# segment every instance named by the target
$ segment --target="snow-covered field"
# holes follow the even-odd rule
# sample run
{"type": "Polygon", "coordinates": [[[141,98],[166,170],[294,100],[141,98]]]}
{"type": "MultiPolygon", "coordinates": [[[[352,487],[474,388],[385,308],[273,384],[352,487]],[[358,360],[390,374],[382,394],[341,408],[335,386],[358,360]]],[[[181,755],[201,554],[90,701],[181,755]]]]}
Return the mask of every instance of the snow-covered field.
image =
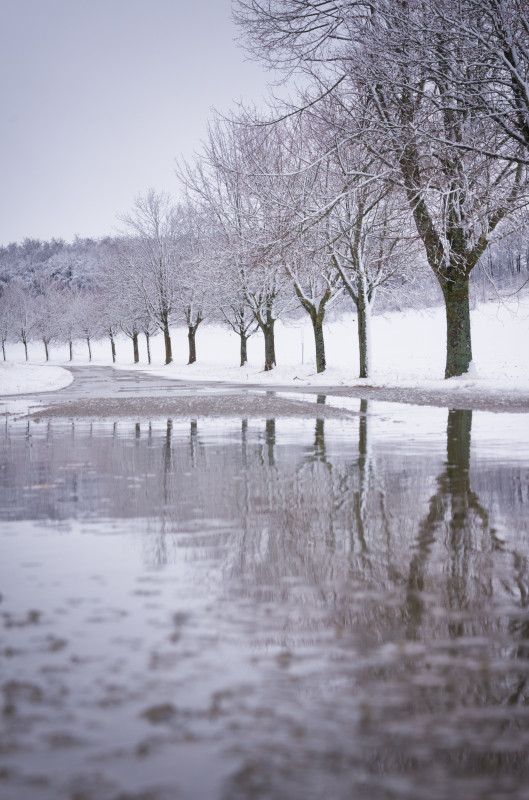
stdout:
{"type": "MultiPolygon", "coordinates": [[[[344,386],[361,384],[371,386],[448,389],[457,381],[480,390],[529,394],[529,296],[506,302],[479,305],[472,312],[473,349],[474,360],[470,374],[461,379],[443,380],[445,327],[443,308],[398,312],[374,317],[372,321],[373,345],[372,379],[362,381],[358,379],[358,350],[355,318],[350,314],[328,323],[325,327],[327,370],[318,376],[315,370],[313,337],[310,322],[276,323],[276,346],[277,368],[267,373],[263,371],[264,348],[261,334],[256,334],[248,342],[249,365],[239,367],[239,341],[236,335],[223,328],[203,323],[197,331],[197,364],[187,366],[187,330],[179,327],[173,331],[173,364],[165,367],[162,336],[151,338],[152,366],[147,365],[144,338],[140,343],[141,364],[133,366],[131,341],[123,336],[118,339],[116,367],[140,369],[169,378],[202,381],[296,385],[344,386]]],[[[30,364],[25,365],[22,344],[7,344],[8,362],[0,362],[0,395],[46,391],[62,388],[70,383],[70,374],[57,367],[69,364],[67,346],[51,347],[51,366],[44,366],[43,346],[33,342],[29,348],[30,364]]],[[[110,344],[107,339],[92,343],[93,364],[111,364],[110,344]]],[[[74,364],[86,364],[88,360],[86,342],[75,343],[74,364]]]]}

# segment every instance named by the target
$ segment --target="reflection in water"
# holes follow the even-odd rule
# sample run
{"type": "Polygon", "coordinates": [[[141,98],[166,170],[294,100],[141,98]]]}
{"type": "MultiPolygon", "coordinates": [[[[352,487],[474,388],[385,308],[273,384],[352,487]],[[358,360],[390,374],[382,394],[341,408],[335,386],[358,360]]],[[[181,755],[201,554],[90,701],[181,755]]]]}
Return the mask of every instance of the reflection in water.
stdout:
{"type": "MultiPolygon", "coordinates": [[[[425,574],[438,534],[442,536],[448,552],[447,571],[447,602],[449,609],[463,611],[471,607],[471,582],[481,580],[479,564],[484,554],[501,548],[489,526],[487,513],[470,487],[470,455],[472,412],[463,410],[449,411],[447,429],[447,459],[445,469],[437,479],[437,492],[430,498],[428,514],[421,523],[417,540],[417,549],[411,563],[408,582],[407,607],[413,630],[418,628],[424,608],[422,594],[425,588],[425,574]]],[[[460,620],[450,625],[452,635],[459,636],[463,634],[465,623],[460,620]]],[[[481,585],[479,595],[490,594],[492,587],[481,585]]]]}
{"type": "Polygon", "coordinates": [[[449,411],[445,455],[375,440],[368,401],[362,401],[356,423],[239,420],[216,427],[197,420],[104,425],[60,422],[6,426],[0,465],[0,511],[3,728],[0,785],[19,800],[204,797],[221,798],[447,798],[524,798],[528,777],[529,621],[528,468],[472,458],[472,412],[449,411]]]}

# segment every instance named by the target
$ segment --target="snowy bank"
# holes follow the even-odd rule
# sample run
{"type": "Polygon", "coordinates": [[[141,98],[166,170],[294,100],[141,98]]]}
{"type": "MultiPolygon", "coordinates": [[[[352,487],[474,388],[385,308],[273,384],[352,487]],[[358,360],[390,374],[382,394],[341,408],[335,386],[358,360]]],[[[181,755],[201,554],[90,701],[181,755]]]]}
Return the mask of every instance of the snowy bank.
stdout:
{"type": "Polygon", "coordinates": [[[529,396],[529,360],[527,346],[529,335],[529,302],[516,301],[482,304],[472,311],[472,327],[474,360],[467,376],[444,380],[445,352],[445,326],[444,309],[410,310],[375,316],[372,321],[373,347],[373,373],[370,379],[358,380],[358,350],[356,338],[356,319],[349,314],[325,325],[327,368],[324,373],[316,374],[312,333],[309,322],[285,325],[278,321],[276,327],[276,352],[279,366],[268,372],[263,371],[263,340],[258,334],[248,342],[249,363],[243,367],[237,365],[238,337],[219,327],[203,325],[197,332],[198,362],[190,366],[186,364],[187,338],[185,329],[176,330],[173,337],[175,361],[164,367],[160,340],[151,367],[141,364],[134,366],[129,362],[122,367],[145,370],[154,375],[176,380],[268,385],[310,386],[315,388],[348,387],[397,388],[401,390],[426,390],[446,394],[463,393],[529,396]]]}
{"type": "Polygon", "coordinates": [[[58,390],[64,388],[72,383],[73,379],[71,372],[59,366],[38,366],[31,364],[25,364],[5,362],[0,362],[0,396],[45,392],[58,390]]]}
{"type": "MultiPolygon", "coordinates": [[[[117,368],[138,370],[173,380],[270,386],[313,387],[319,389],[358,387],[375,390],[393,388],[401,392],[404,400],[422,391],[436,394],[436,399],[456,394],[464,398],[486,396],[518,398],[521,403],[529,400],[529,298],[528,294],[499,303],[480,304],[471,312],[474,362],[470,373],[458,379],[444,380],[446,327],[444,308],[409,310],[374,316],[372,320],[372,342],[373,364],[372,379],[358,380],[359,369],[356,318],[352,313],[324,323],[327,369],[323,374],[316,374],[313,336],[309,319],[276,324],[276,342],[277,368],[264,373],[264,344],[261,334],[253,335],[248,342],[248,365],[239,367],[239,338],[227,329],[205,322],[200,325],[196,337],[198,362],[187,366],[188,349],[187,330],[182,327],[172,329],[174,363],[164,366],[163,336],[159,335],[151,337],[152,365],[148,366],[144,339],[140,336],[140,364],[133,365],[131,340],[122,335],[117,338],[117,368]]],[[[93,365],[112,365],[110,345],[107,338],[92,343],[93,365]]],[[[73,367],[88,364],[86,343],[77,340],[74,347],[73,367]]],[[[62,345],[51,348],[52,363],[68,365],[68,346],[62,345]]],[[[8,363],[24,361],[22,344],[8,344],[8,363]]],[[[29,347],[31,363],[43,363],[43,346],[34,341],[29,347]]],[[[13,391],[32,391],[19,388],[13,391]]]]}

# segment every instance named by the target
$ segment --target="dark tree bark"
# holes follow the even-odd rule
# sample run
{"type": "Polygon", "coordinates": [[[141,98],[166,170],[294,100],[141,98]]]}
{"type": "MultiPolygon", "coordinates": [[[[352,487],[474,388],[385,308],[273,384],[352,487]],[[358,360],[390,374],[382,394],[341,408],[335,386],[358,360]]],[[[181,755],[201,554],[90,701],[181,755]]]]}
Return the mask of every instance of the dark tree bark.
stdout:
{"type": "Polygon", "coordinates": [[[323,329],[323,323],[325,315],[325,308],[327,303],[330,299],[332,294],[330,289],[326,290],[317,307],[311,302],[305,298],[298,283],[294,280],[294,288],[302,306],[309,315],[312,323],[315,343],[316,364],[317,372],[321,373],[325,371],[326,365],[325,347],[323,329]]]}
{"type": "Polygon", "coordinates": [[[447,327],[447,352],[445,378],[448,378],[466,373],[472,360],[470,311],[469,298],[469,279],[467,275],[458,274],[455,280],[445,282],[441,286],[445,300],[447,327]]]}
{"type": "Polygon", "coordinates": [[[323,322],[318,317],[312,320],[315,343],[316,365],[317,373],[321,373],[325,371],[326,367],[326,362],[325,347],[323,331],[323,322]]]}
{"type": "Polygon", "coordinates": [[[70,338],[69,343],[69,360],[70,362],[73,361],[73,342],[70,338]]]}
{"type": "Polygon", "coordinates": [[[91,361],[92,360],[91,343],[90,337],[86,337],[86,340],[88,349],[89,357],[89,361],[91,361]]]}
{"type": "Polygon", "coordinates": [[[359,378],[367,378],[370,376],[368,327],[369,323],[368,315],[370,314],[370,306],[369,301],[362,288],[360,280],[357,304],[357,329],[359,349],[359,378]]]}
{"type": "Polygon", "coordinates": [[[272,319],[261,326],[263,332],[265,344],[265,362],[264,371],[271,371],[275,365],[276,367],[275,347],[274,326],[275,322],[276,321],[272,319]]]}
{"type": "Polygon", "coordinates": [[[188,334],[189,356],[188,365],[195,363],[197,359],[196,352],[196,333],[199,323],[198,321],[195,325],[188,325],[188,334]]]}
{"type": "Polygon", "coordinates": [[[22,339],[24,345],[25,353],[25,360],[28,361],[28,354],[27,339],[25,338],[22,339]]]}
{"type": "Polygon", "coordinates": [[[357,311],[357,332],[359,351],[359,378],[366,378],[370,377],[371,364],[369,362],[370,344],[369,321],[375,288],[368,288],[367,293],[360,277],[358,283],[357,291],[354,290],[353,286],[345,277],[340,269],[345,289],[353,301],[357,311]]]}
{"type": "Polygon", "coordinates": [[[165,352],[165,365],[169,364],[173,361],[172,352],[172,347],[169,326],[166,320],[163,329],[164,340],[165,352]]]}
{"type": "MultiPolygon", "coordinates": [[[[472,234],[477,222],[472,215],[466,215],[460,202],[460,194],[463,190],[465,170],[461,154],[453,150],[444,163],[444,172],[452,186],[458,187],[459,191],[447,197],[445,213],[446,218],[444,239],[439,235],[421,190],[427,183],[422,174],[420,156],[411,134],[400,159],[400,166],[409,203],[418,233],[424,245],[428,263],[438,280],[442,290],[446,307],[447,341],[445,378],[455,377],[467,373],[472,359],[470,313],[468,285],[470,274],[487,248],[489,235],[504,218],[518,196],[522,178],[522,171],[520,165],[512,175],[510,192],[503,205],[499,205],[493,214],[486,216],[479,235],[474,238],[472,234]]],[[[453,123],[448,111],[444,113],[447,120],[446,128],[450,130],[453,123]]],[[[405,109],[404,118],[412,119],[412,112],[405,109]]]]}
{"type": "Polygon", "coordinates": [[[43,343],[45,351],[45,358],[46,362],[49,361],[49,354],[48,343],[47,341],[43,339],[43,343]]]}
{"type": "Polygon", "coordinates": [[[150,339],[150,334],[146,330],[144,334],[145,336],[148,362],[149,366],[151,364],[151,360],[150,339]]]}
{"type": "Polygon", "coordinates": [[[138,333],[134,333],[132,337],[134,364],[139,363],[139,340],[138,342],[139,337],[138,333]]]}
{"type": "Polygon", "coordinates": [[[6,361],[6,360],[5,341],[2,341],[2,346],[3,360],[6,361]]]}
{"type": "Polygon", "coordinates": [[[116,351],[115,340],[112,332],[108,333],[111,345],[112,361],[114,364],[116,361],[116,351]]]}
{"type": "Polygon", "coordinates": [[[162,311],[161,318],[161,328],[163,332],[165,352],[165,365],[169,364],[173,361],[172,350],[172,345],[170,333],[169,318],[169,311],[164,304],[162,311]]]}
{"type": "Polygon", "coordinates": [[[244,332],[240,332],[240,367],[245,366],[248,360],[247,353],[247,343],[248,337],[244,332]]]}
{"type": "Polygon", "coordinates": [[[265,360],[264,371],[271,371],[276,364],[274,331],[275,319],[273,316],[272,309],[274,300],[273,296],[267,298],[266,303],[266,315],[261,314],[260,302],[254,304],[250,303],[258,326],[262,332],[264,337],[265,351],[265,360]]]}

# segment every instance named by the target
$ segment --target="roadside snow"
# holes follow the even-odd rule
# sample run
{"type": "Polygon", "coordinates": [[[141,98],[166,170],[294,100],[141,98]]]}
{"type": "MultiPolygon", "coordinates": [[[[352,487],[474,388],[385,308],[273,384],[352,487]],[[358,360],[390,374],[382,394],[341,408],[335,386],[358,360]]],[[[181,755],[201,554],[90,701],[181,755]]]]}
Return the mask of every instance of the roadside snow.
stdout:
{"type": "Polygon", "coordinates": [[[16,364],[8,362],[0,362],[0,396],[6,396],[59,390],[69,385],[73,380],[72,374],[67,370],[57,366],[38,366],[31,364],[16,364]]]}
{"type": "MultiPolygon", "coordinates": [[[[370,379],[358,379],[358,349],[356,337],[356,319],[350,314],[325,325],[327,368],[323,374],[315,373],[314,348],[310,323],[292,325],[276,324],[276,351],[278,366],[269,372],[263,372],[263,342],[258,334],[249,340],[249,363],[244,367],[237,366],[238,337],[219,327],[204,325],[197,333],[198,362],[190,366],[186,364],[187,345],[185,329],[176,330],[173,339],[174,364],[164,366],[160,340],[151,368],[143,364],[132,367],[171,379],[190,381],[214,381],[245,384],[333,387],[362,386],[366,387],[434,390],[447,393],[462,392],[529,395],[529,360],[527,346],[529,335],[529,301],[524,302],[480,304],[472,313],[472,327],[474,359],[467,374],[456,379],[444,380],[445,342],[445,324],[444,309],[399,312],[373,317],[373,371],[370,379]]],[[[132,368],[129,360],[125,368],[132,368]]]]}
{"type": "MultiPolygon", "coordinates": [[[[276,352],[278,367],[268,372],[263,371],[264,344],[261,334],[253,335],[248,342],[249,364],[239,367],[239,337],[218,325],[201,324],[196,335],[198,363],[187,366],[187,330],[183,327],[172,329],[174,363],[164,366],[163,336],[151,337],[152,365],[148,367],[144,339],[140,336],[140,364],[133,365],[131,339],[117,337],[117,368],[141,370],[172,380],[289,386],[338,387],[357,386],[417,391],[421,389],[446,394],[490,395],[529,398],[529,295],[498,303],[479,304],[472,312],[473,361],[468,374],[457,379],[444,380],[445,352],[445,314],[443,308],[403,311],[374,316],[372,320],[373,378],[361,380],[357,378],[359,369],[356,318],[350,313],[324,324],[327,368],[323,374],[316,374],[312,328],[308,319],[285,324],[276,322],[276,352]]],[[[45,391],[64,386],[71,380],[69,373],[58,382],[50,366],[34,374],[35,367],[24,368],[22,344],[7,344],[9,362],[1,363],[0,394],[45,391]],[[18,378],[8,378],[10,370],[15,376],[13,361],[17,362],[18,378]]],[[[106,338],[92,343],[93,365],[111,365],[110,345],[106,338]]],[[[75,343],[73,366],[88,364],[86,344],[80,340],[75,343]]],[[[63,346],[52,346],[53,363],[68,365],[68,348],[63,346]]],[[[29,349],[31,362],[43,364],[43,347],[32,342],[29,349]]]]}

